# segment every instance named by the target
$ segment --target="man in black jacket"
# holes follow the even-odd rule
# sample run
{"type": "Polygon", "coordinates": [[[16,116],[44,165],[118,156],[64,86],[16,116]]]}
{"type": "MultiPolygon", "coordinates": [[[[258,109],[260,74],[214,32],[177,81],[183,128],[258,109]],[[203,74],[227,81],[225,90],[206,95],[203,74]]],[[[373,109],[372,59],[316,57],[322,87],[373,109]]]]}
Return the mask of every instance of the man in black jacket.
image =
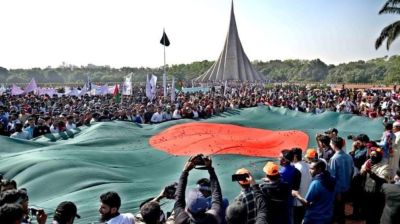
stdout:
{"type": "Polygon", "coordinates": [[[220,212],[222,203],[222,198],[221,189],[210,158],[206,157],[203,158],[204,164],[210,175],[210,180],[212,196],[212,204],[211,209],[207,210],[208,203],[205,198],[195,194],[195,192],[191,192],[188,198],[188,202],[186,205],[185,198],[185,193],[189,172],[196,166],[195,160],[199,156],[191,157],[185,165],[179,181],[176,193],[176,201],[174,206],[175,218],[175,224],[187,224],[191,223],[202,224],[219,224],[221,221],[219,217],[220,212]]]}
{"type": "Polygon", "coordinates": [[[268,162],[263,169],[266,175],[266,177],[260,187],[265,197],[267,205],[267,224],[287,224],[291,223],[291,218],[289,215],[289,198],[291,195],[291,190],[289,184],[281,179],[278,165],[272,162],[268,162]]]}

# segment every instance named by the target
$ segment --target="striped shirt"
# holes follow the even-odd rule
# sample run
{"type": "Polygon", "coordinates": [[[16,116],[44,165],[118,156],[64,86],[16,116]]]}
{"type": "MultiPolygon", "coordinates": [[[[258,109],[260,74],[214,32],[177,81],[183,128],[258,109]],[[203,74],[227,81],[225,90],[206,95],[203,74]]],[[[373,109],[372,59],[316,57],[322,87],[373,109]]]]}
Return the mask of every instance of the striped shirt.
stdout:
{"type": "Polygon", "coordinates": [[[251,188],[246,188],[248,189],[243,189],[239,195],[237,196],[235,200],[238,200],[245,204],[247,208],[247,224],[255,224],[257,213],[256,209],[254,193],[251,188]]]}

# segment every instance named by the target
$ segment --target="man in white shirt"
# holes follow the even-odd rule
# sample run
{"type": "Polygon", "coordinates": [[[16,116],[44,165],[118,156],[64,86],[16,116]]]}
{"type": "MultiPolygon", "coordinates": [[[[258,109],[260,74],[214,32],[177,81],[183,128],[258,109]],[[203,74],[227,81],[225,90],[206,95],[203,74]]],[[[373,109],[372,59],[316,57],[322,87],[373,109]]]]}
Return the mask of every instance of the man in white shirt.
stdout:
{"type": "Polygon", "coordinates": [[[25,131],[22,129],[23,127],[22,123],[18,122],[15,125],[15,131],[10,137],[10,138],[21,139],[29,140],[29,133],[26,131],[25,131]]]}
{"type": "Polygon", "coordinates": [[[182,118],[180,108],[178,108],[174,110],[172,118],[175,119],[181,119],[182,118]]]}
{"type": "Polygon", "coordinates": [[[393,132],[396,137],[395,136],[395,141],[393,147],[393,156],[390,160],[389,162],[391,173],[391,177],[395,177],[394,176],[397,170],[398,169],[400,168],[399,164],[400,164],[400,126],[400,121],[397,121],[393,123],[393,132]]]}
{"type": "Polygon", "coordinates": [[[69,115],[67,118],[66,129],[67,130],[75,129],[76,128],[76,124],[74,123],[73,116],[69,115]]]}
{"type": "Polygon", "coordinates": [[[101,204],[99,209],[100,215],[101,215],[100,220],[106,224],[134,224],[134,215],[130,213],[125,213],[123,214],[119,213],[119,209],[121,204],[121,200],[118,194],[118,193],[110,191],[110,192],[105,193],[100,196],[100,200],[101,204]]]}
{"type": "MultiPolygon", "coordinates": [[[[296,169],[300,171],[301,175],[300,187],[298,191],[293,191],[292,193],[295,198],[303,198],[305,197],[307,193],[312,180],[311,173],[310,175],[309,168],[309,164],[302,160],[302,150],[299,148],[293,148],[292,151],[294,155],[293,164],[296,169]]],[[[305,207],[299,200],[295,199],[294,204],[293,216],[294,224],[301,224],[305,214],[305,207]]]]}
{"type": "Polygon", "coordinates": [[[159,123],[163,122],[163,109],[162,107],[158,107],[157,112],[154,113],[151,118],[151,123],[159,123]]]}

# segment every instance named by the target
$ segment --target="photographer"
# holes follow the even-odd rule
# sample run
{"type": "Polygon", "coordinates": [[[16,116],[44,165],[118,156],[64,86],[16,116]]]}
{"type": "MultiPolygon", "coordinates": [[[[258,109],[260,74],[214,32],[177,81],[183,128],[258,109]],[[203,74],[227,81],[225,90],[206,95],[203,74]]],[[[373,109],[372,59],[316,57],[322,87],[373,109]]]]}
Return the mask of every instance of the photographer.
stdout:
{"type": "MultiPolygon", "coordinates": [[[[257,216],[257,212],[255,202],[255,197],[254,192],[251,186],[250,180],[247,178],[243,180],[238,180],[238,182],[241,188],[241,192],[240,193],[235,199],[235,201],[239,201],[243,203],[246,207],[247,208],[245,213],[246,219],[246,223],[250,224],[254,224],[256,220],[257,216]]],[[[245,168],[240,168],[242,169],[237,170],[235,174],[236,175],[246,175],[250,176],[250,172],[245,168]]]]}
{"type": "Polygon", "coordinates": [[[29,199],[26,190],[18,189],[20,190],[11,190],[5,191],[1,193],[0,203],[0,207],[6,204],[19,204],[22,208],[23,214],[23,218],[21,223],[26,224],[24,223],[29,224],[31,223],[31,219],[29,215],[30,211],[32,211],[33,210],[37,212],[32,212],[31,216],[36,216],[37,222],[38,224],[42,224],[46,223],[47,215],[44,211],[43,209],[29,209],[28,205],[29,203],[29,199]]]}
{"type": "Polygon", "coordinates": [[[192,223],[194,222],[200,224],[220,224],[219,215],[221,211],[222,200],[221,189],[216,174],[212,165],[211,158],[207,157],[202,157],[202,155],[197,155],[199,156],[192,157],[187,161],[185,165],[178,184],[176,195],[176,201],[174,206],[175,218],[175,224],[181,224],[192,223]],[[211,209],[207,210],[207,203],[205,197],[199,197],[193,194],[188,195],[187,202],[186,205],[185,198],[185,193],[189,172],[197,165],[199,160],[203,160],[205,168],[207,169],[210,175],[210,179],[212,196],[212,204],[211,209]]]}
{"type": "Polygon", "coordinates": [[[135,216],[135,223],[138,224],[157,224],[170,223],[174,223],[174,218],[175,217],[171,216],[166,221],[166,217],[160,205],[160,201],[164,198],[170,199],[174,199],[177,185],[177,183],[173,184],[165,187],[157,197],[148,199],[142,203],[139,207],[140,209],[140,213],[136,215],[135,216]]]}
{"type": "MultiPolygon", "coordinates": [[[[258,184],[254,180],[251,174],[252,173],[248,173],[246,179],[250,184],[254,193],[254,201],[257,212],[255,224],[267,224],[267,208],[266,201],[262,192],[258,184]]],[[[235,200],[226,210],[226,220],[228,224],[248,224],[247,219],[247,213],[248,207],[243,201],[239,200],[235,200]]]]}
{"type": "MultiPolygon", "coordinates": [[[[198,190],[204,198],[206,198],[208,205],[208,209],[211,209],[212,195],[210,181],[208,178],[200,178],[196,183],[197,185],[196,190],[198,190]]],[[[229,205],[229,201],[227,198],[223,197],[221,213],[220,215],[221,223],[226,223],[225,217],[225,213],[227,208],[229,205]]]]}

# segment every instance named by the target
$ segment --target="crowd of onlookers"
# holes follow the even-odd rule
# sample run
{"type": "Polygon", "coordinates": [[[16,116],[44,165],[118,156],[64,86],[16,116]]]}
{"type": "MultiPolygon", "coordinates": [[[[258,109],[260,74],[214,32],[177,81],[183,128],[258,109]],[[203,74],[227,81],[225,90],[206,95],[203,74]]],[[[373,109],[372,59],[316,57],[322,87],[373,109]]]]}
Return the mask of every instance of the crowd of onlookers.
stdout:
{"type": "Polygon", "coordinates": [[[88,125],[94,122],[117,120],[148,124],[157,123],[184,118],[193,119],[208,118],[231,109],[235,109],[265,105],[276,107],[280,107],[303,112],[318,114],[328,111],[360,115],[372,118],[383,117],[388,121],[393,121],[399,119],[400,109],[400,94],[396,89],[390,90],[375,90],[371,89],[363,90],[341,89],[337,90],[308,88],[301,86],[279,86],[269,87],[253,84],[241,84],[237,83],[226,87],[224,85],[210,88],[209,92],[204,92],[187,93],[179,92],[172,101],[170,96],[162,97],[162,89],[158,90],[154,99],[150,100],[146,97],[144,87],[134,87],[131,95],[122,96],[121,101],[117,101],[111,94],[105,95],[91,95],[87,94],[80,96],[56,95],[50,96],[29,94],[13,96],[8,91],[0,95],[0,135],[10,136],[14,138],[31,139],[47,133],[58,133],[84,125],[88,125]]]}
{"type": "MultiPolygon", "coordinates": [[[[147,99],[142,88],[134,88],[133,96],[124,96],[120,102],[110,95],[94,96],[39,96],[32,94],[13,96],[7,93],[0,96],[0,134],[22,139],[30,139],[49,133],[56,133],[97,122],[117,120],[148,124],[183,118],[196,119],[207,118],[232,109],[266,105],[317,114],[327,111],[354,114],[372,118],[383,117],[384,130],[380,141],[371,141],[367,135],[346,136],[352,146],[350,151],[346,153],[344,138],[340,137],[339,131],[333,128],[315,136],[319,147],[303,151],[299,148],[283,149],[279,158],[279,164],[269,161],[263,168],[265,178],[256,181],[247,168],[238,169],[232,177],[242,189],[236,198],[229,201],[224,197],[210,158],[200,155],[190,158],[184,167],[178,183],[164,188],[159,196],[143,202],[137,215],[119,213],[121,199],[117,193],[111,191],[100,195],[100,221],[110,224],[141,223],[245,223],[249,224],[274,223],[280,224],[317,223],[345,223],[346,219],[366,220],[366,223],[400,223],[400,177],[399,164],[400,142],[400,94],[395,90],[308,89],[297,86],[279,86],[269,89],[259,85],[239,84],[226,87],[212,88],[208,93],[178,93],[176,99],[158,96],[151,100],[147,99]],[[197,181],[197,186],[186,193],[189,172],[194,168],[201,165],[209,174],[209,178],[203,178],[197,181]],[[172,214],[163,214],[160,201],[164,198],[175,200],[174,208],[172,214]],[[353,213],[350,217],[345,217],[345,203],[352,203],[353,213]]],[[[27,189],[18,189],[15,181],[3,180],[1,185],[0,206],[0,224],[30,223],[33,217],[39,223],[46,223],[47,217],[45,210],[29,208],[27,189]]],[[[64,201],[55,209],[52,223],[71,224],[78,215],[76,205],[72,202],[64,201]]]]}
{"type": "MultiPolygon", "coordinates": [[[[191,157],[186,163],[177,183],[165,187],[158,196],[149,199],[140,204],[138,214],[120,213],[121,199],[118,193],[111,191],[100,195],[99,219],[101,223],[116,224],[131,224],[136,223],[157,224],[161,223],[176,224],[186,223],[209,224],[219,223],[236,224],[311,224],[344,223],[349,219],[364,220],[368,223],[396,224],[400,222],[400,171],[399,167],[400,139],[400,121],[384,123],[384,130],[380,141],[371,141],[367,135],[349,136],[347,141],[353,146],[350,152],[343,150],[346,143],[335,127],[315,136],[319,146],[315,149],[308,149],[304,151],[300,148],[282,149],[277,163],[270,161],[265,164],[262,170],[265,176],[257,181],[246,167],[238,169],[232,176],[232,181],[237,182],[241,189],[236,198],[229,200],[224,196],[210,157],[199,154],[191,157]],[[189,172],[195,168],[208,171],[209,177],[200,178],[194,187],[187,190],[189,172]],[[162,210],[162,199],[174,200],[173,211],[166,213],[162,210]],[[353,208],[351,215],[345,216],[345,207],[346,203],[351,203],[353,208]]],[[[18,189],[15,181],[3,180],[1,185],[0,204],[0,224],[30,223],[34,219],[41,224],[46,223],[47,215],[43,209],[33,209],[29,207],[29,200],[26,189],[18,189]]],[[[77,207],[73,202],[65,201],[60,203],[54,211],[53,224],[72,224],[76,218],[80,218],[77,207]]]]}

